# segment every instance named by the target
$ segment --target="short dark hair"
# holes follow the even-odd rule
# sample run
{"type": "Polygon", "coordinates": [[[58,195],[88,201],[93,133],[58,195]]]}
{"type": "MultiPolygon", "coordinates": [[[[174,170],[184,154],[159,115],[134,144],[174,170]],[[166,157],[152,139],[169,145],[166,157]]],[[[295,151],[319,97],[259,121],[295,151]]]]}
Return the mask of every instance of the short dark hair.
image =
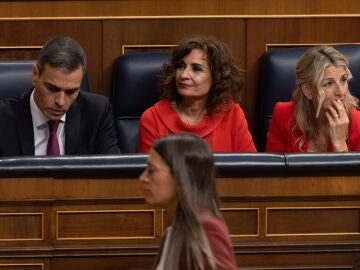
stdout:
{"type": "Polygon", "coordinates": [[[87,61],[85,52],[78,42],[69,37],[56,37],[47,41],[44,45],[40,51],[36,65],[40,75],[44,69],[47,64],[54,68],[58,68],[62,69],[67,72],[71,72],[77,69],[81,65],[84,75],[86,70],[87,61]]]}
{"type": "Polygon", "coordinates": [[[161,80],[163,91],[163,97],[168,97],[170,101],[174,101],[178,104],[180,103],[182,98],[177,92],[175,78],[176,68],[183,58],[189,54],[193,49],[200,49],[206,54],[211,72],[212,82],[207,101],[207,108],[210,113],[214,112],[220,104],[226,104],[231,100],[240,103],[240,93],[244,85],[244,70],[239,67],[232,56],[231,52],[227,45],[221,41],[211,37],[196,36],[185,40],[173,50],[172,55],[171,64],[164,64],[164,74],[161,80]]]}

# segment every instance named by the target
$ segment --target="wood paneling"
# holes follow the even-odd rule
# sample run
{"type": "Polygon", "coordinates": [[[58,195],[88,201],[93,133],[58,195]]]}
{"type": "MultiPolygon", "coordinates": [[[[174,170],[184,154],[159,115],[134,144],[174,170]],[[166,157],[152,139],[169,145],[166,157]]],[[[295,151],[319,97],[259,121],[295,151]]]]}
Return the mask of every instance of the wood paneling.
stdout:
{"type": "MultiPolygon", "coordinates": [[[[140,191],[138,179],[132,178],[123,178],[119,174],[118,179],[99,178],[78,178],[46,177],[15,179],[3,177],[0,181],[2,194],[12,194],[0,197],[0,212],[1,236],[10,235],[17,238],[21,236],[22,240],[0,241],[0,263],[19,257],[41,263],[46,259],[50,262],[48,269],[90,269],[94,270],[113,269],[150,269],[156,255],[166,218],[160,209],[155,209],[146,204],[140,191]],[[18,186],[35,186],[43,180],[44,187],[39,189],[40,193],[28,192],[24,197],[24,190],[18,186]],[[35,241],[32,237],[38,237],[43,232],[44,237],[35,241]],[[9,217],[7,213],[16,213],[16,218],[9,217]],[[44,225],[41,232],[38,227],[42,221],[44,225]],[[17,188],[10,184],[11,180],[16,182],[17,188]],[[38,213],[42,213],[43,221],[39,220],[38,213]],[[8,217],[4,222],[2,216],[8,217]]],[[[218,190],[221,196],[221,210],[228,225],[239,267],[245,269],[265,269],[270,266],[274,269],[312,269],[333,269],[350,269],[360,249],[359,216],[360,194],[358,176],[343,176],[321,177],[312,175],[300,177],[269,177],[263,178],[248,176],[218,179],[218,190]]]]}
{"type": "Polygon", "coordinates": [[[13,264],[0,264],[0,269],[3,270],[44,270],[43,265],[39,264],[26,264],[17,263],[13,264]]]}
{"type": "Polygon", "coordinates": [[[331,250],[320,252],[310,249],[306,250],[302,249],[294,252],[287,253],[277,252],[265,252],[262,254],[257,255],[249,253],[236,257],[239,267],[238,269],[257,270],[296,270],[300,269],[303,270],[311,270],[320,269],[324,270],[339,269],[346,269],[348,270],[352,269],[353,261],[356,256],[356,250],[352,253],[336,253],[329,251],[331,250]]]}
{"type": "Polygon", "coordinates": [[[298,235],[328,235],[332,234],[336,235],[345,234],[352,235],[350,234],[360,235],[360,207],[348,208],[335,208],[324,208],[308,207],[306,208],[271,208],[267,209],[267,235],[278,236],[283,235],[287,236],[298,235]],[[340,219],[343,222],[339,222],[340,219]]]}
{"type": "Polygon", "coordinates": [[[26,48],[19,46],[18,48],[17,46],[13,48],[5,47],[0,47],[0,61],[22,60],[32,60],[37,59],[38,54],[40,46],[38,46],[39,48],[26,48]]]}
{"type": "MultiPolygon", "coordinates": [[[[168,45],[177,44],[186,37],[196,35],[213,36],[227,43],[232,50],[235,58],[240,62],[244,62],[245,56],[245,21],[240,19],[222,19],[218,20],[208,19],[199,19],[177,20],[114,20],[104,21],[103,36],[103,45],[104,49],[103,62],[104,72],[103,89],[103,94],[110,95],[111,91],[111,77],[112,65],[116,57],[121,55],[123,45],[136,45],[141,47],[141,45],[153,45],[158,52],[159,48],[155,45],[168,45]]],[[[150,51],[150,48],[145,49],[150,51]]]]}
{"type": "Polygon", "coordinates": [[[15,59],[26,59],[33,58],[35,54],[37,58],[37,51],[31,48],[21,49],[26,46],[41,46],[49,39],[55,36],[69,36],[77,40],[83,47],[87,54],[88,62],[88,67],[87,71],[90,79],[90,87],[92,92],[101,92],[102,72],[102,25],[100,21],[93,20],[91,21],[81,20],[75,21],[69,20],[65,21],[45,20],[40,21],[0,21],[0,54],[2,59],[12,60],[15,59]],[[13,49],[2,51],[1,47],[14,46],[19,47],[20,50],[13,49]],[[15,53],[19,55],[14,56],[15,53]]]}
{"type": "Polygon", "coordinates": [[[0,257],[0,270],[46,270],[50,269],[48,260],[44,259],[26,259],[22,258],[10,259],[1,259],[0,257]]]}
{"type": "Polygon", "coordinates": [[[89,257],[63,258],[55,258],[52,264],[52,269],[63,270],[75,269],[78,270],[87,270],[91,269],[93,270],[97,269],[112,270],[129,270],[152,269],[154,262],[155,254],[140,254],[142,255],[126,256],[107,256],[106,259],[96,256],[89,257]]]}
{"type": "Polygon", "coordinates": [[[228,224],[228,228],[231,235],[231,237],[252,236],[259,236],[259,209],[255,209],[237,208],[239,209],[223,208],[222,213],[227,224],[228,224]]]}
{"type": "Polygon", "coordinates": [[[0,213],[0,222],[1,226],[0,231],[0,241],[5,241],[38,240],[43,240],[43,217],[42,213],[0,213]]]}
{"type": "Polygon", "coordinates": [[[151,210],[122,210],[99,210],[95,211],[57,211],[57,240],[79,240],[88,239],[92,240],[99,239],[114,239],[133,238],[142,239],[155,237],[155,211],[151,210]]]}
{"type": "Polygon", "coordinates": [[[298,15],[309,14],[353,14],[360,13],[360,5],[358,1],[354,0],[294,0],[290,1],[286,0],[244,0],[240,1],[236,0],[199,0],[195,1],[189,0],[176,1],[158,0],[124,0],[72,1],[63,1],[58,0],[54,1],[0,1],[0,17],[39,17],[108,16],[177,16],[200,15],[280,15],[296,14],[298,15]]]}

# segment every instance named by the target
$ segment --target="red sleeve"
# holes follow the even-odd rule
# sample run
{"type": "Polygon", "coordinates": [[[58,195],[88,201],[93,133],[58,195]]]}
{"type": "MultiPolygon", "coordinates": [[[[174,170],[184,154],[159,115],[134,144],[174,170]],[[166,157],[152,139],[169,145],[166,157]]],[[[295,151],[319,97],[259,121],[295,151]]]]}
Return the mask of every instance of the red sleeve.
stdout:
{"type": "Polygon", "coordinates": [[[249,131],[247,122],[243,111],[239,105],[239,112],[240,118],[238,122],[239,123],[238,132],[239,143],[237,151],[240,152],[257,152],[256,148],[254,143],[250,132],[249,131]]]}
{"type": "Polygon", "coordinates": [[[150,150],[154,141],[159,137],[157,129],[153,110],[154,110],[154,107],[151,107],[145,111],[142,115],[139,122],[139,137],[138,148],[138,152],[144,153],[148,153],[150,150]]]}
{"type": "Polygon", "coordinates": [[[282,109],[282,103],[277,102],[279,103],[276,103],[273,111],[272,118],[267,136],[266,152],[277,152],[281,153],[286,152],[286,134],[284,134],[284,125],[285,127],[287,121],[283,118],[285,117],[289,117],[286,112],[282,109]]]}
{"type": "Polygon", "coordinates": [[[351,112],[350,121],[349,134],[348,143],[349,151],[360,151],[360,111],[356,109],[353,109],[351,112]]]}
{"type": "Polygon", "coordinates": [[[213,253],[217,261],[217,270],[236,270],[237,268],[232,247],[232,244],[229,237],[228,231],[224,223],[220,220],[216,218],[212,217],[209,217],[201,219],[201,223],[203,227],[205,233],[207,237],[213,253]]]}

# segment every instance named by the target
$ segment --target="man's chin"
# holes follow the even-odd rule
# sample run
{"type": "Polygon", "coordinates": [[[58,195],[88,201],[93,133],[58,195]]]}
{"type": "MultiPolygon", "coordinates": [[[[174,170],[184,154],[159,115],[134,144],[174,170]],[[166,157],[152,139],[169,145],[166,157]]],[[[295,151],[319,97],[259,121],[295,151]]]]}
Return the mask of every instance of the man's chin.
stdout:
{"type": "Polygon", "coordinates": [[[51,113],[50,115],[49,113],[45,116],[51,120],[59,120],[64,114],[65,113],[57,114],[51,113]]]}

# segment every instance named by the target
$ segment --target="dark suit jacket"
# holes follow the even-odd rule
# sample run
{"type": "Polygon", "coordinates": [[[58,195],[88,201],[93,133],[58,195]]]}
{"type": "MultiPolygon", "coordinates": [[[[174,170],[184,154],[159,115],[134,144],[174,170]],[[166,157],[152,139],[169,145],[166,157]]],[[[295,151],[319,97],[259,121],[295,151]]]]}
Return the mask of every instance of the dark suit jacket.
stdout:
{"type": "MultiPolygon", "coordinates": [[[[76,100],[69,109],[66,116],[65,129],[65,155],[116,154],[121,152],[118,147],[113,115],[109,101],[106,97],[90,93],[80,92],[76,100]]],[[[8,99],[0,100],[0,156],[15,156],[34,155],[34,136],[32,118],[30,108],[30,98],[31,92],[24,94],[20,99],[8,99]]]]}

